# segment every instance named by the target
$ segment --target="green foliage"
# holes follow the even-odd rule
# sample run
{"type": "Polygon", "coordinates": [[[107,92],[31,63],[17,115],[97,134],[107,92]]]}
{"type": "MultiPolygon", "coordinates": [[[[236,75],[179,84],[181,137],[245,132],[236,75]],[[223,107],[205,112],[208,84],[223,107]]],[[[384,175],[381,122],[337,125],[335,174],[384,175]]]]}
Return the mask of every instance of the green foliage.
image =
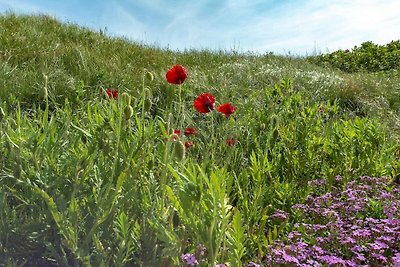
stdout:
{"type": "Polygon", "coordinates": [[[227,257],[233,262],[233,266],[240,266],[243,258],[245,255],[246,249],[244,245],[246,240],[246,237],[244,229],[243,224],[242,216],[239,210],[236,210],[233,216],[230,230],[227,234],[229,250],[230,255],[227,257]]]}
{"type": "MultiPolygon", "coordinates": [[[[120,263],[132,260],[132,252],[139,253],[139,247],[137,241],[139,237],[138,222],[142,220],[141,214],[146,210],[146,196],[142,196],[141,200],[128,198],[130,194],[143,195],[136,193],[145,178],[136,176],[138,151],[152,149],[152,145],[142,140],[141,133],[123,122],[123,103],[109,103],[105,105],[100,101],[97,105],[88,105],[84,117],[77,118],[71,116],[71,108],[67,101],[63,108],[49,115],[48,109],[31,114],[27,114],[19,110],[6,121],[2,123],[2,134],[1,151],[3,156],[1,160],[2,170],[1,174],[4,211],[4,216],[8,216],[8,210],[12,210],[18,214],[25,214],[26,223],[11,224],[7,220],[3,222],[17,240],[25,237],[19,225],[36,225],[36,237],[30,240],[33,251],[27,251],[27,255],[35,255],[35,243],[39,242],[36,249],[49,250],[56,261],[72,264],[105,264],[112,259],[120,263]],[[113,248],[111,252],[103,250],[108,247],[113,248]],[[125,211],[126,206],[136,207],[125,211]],[[114,239],[121,241],[114,244],[114,239]],[[130,219],[126,220],[127,213],[130,219]]],[[[8,248],[7,257],[14,257],[21,248],[13,247],[16,243],[11,243],[8,248]]],[[[148,135],[147,129],[151,131],[152,124],[143,126],[143,134],[148,135]]],[[[7,235],[2,237],[1,243],[8,239],[7,235]]],[[[152,160],[143,158],[147,162],[152,160]]],[[[6,233],[4,227],[1,232],[6,233]]]]}
{"type": "MultiPolygon", "coordinates": [[[[377,120],[359,117],[353,118],[341,112],[337,102],[324,102],[312,104],[306,92],[295,92],[292,87],[290,81],[284,81],[271,88],[267,88],[264,92],[264,101],[260,100],[262,96],[257,96],[259,108],[257,112],[250,110],[253,118],[255,127],[249,131],[248,145],[264,157],[264,164],[267,168],[267,174],[271,180],[275,179],[295,182],[304,185],[307,181],[321,177],[334,177],[336,173],[346,176],[355,176],[360,175],[364,172],[374,175],[388,175],[393,164],[391,160],[387,161],[387,154],[396,149],[397,145],[394,141],[389,141],[384,129],[377,120]]],[[[250,114],[243,117],[249,118],[250,114]]]]}
{"type": "MultiPolygon", "coordinates": [[[[0,265],[17,266],[26,264],[30,266],[184,266],[181,255],[185,253],[195,253],[201,267],[227,262],[232,266],[241,266],[245,262],[262,260],[268,245],[291,229],[295,219],[278,223],[271,219],[271,214],[279,209],[293,215],[292,204],[303,202],[310,190],[308,182],[315,178],[328,180],[326,190],[330,190],[333,177],[339,174],[349,181],[360,175],[399,177],[399,145],[396,135],[399,102],[396,76],[368,74],[358,76],[317,68],[305,59],[205,51],[187,51],[180,53],[143,46],[120,39],[115,39],[72,25],[63,25],[46,16],[35,17],[7,15],[0,18],[0,139],[0,265]],[[193,100],[198,94],[206,91],[215,95],[218,105],[229,102],[237,108],[229,119],[216,111],[203,115],[193,110],[193,100]],[[167,84],[164,79],[165,71],[176,62],[185,65],[190,75],[183,85],[176,86],[167,84]],[[181,134],[174,143],[173,129],[183,130],[187,127],[196,127],[197,134],[189,137],[181,134]],[[118,100],[106,96],[108,87],[119,90],[118,100]],[[184,147],[185,141],[193,141],[193,147],[184,147]]],[[[370,212],[381,213],[381,203],[370,200],[370,212]]]]}
{"type": "Polygon", "coordinates": [[[352,50],[339,50],[328,54],[324,54],[309,58],[313,62],[322,65],[327,64],[346,72],[352,73],[353,72],[363,71],[372,72],[396,70],[399,70],[400,64],[400,40],[393,41],[385,45],[378,45],[371,42],[363,42],[360,47],[355,46],[352,50]]]}
{"type": "Polygon", "coordinates": [[[165,190],[168,199],[172,205],[182,225],[188,232],[188,237],[203,245],[207,248],[208,263],[212,265],[216,263],[217,257],[222,244],[225,240],[225,235],[230,215],[230,205],[228,205],[228,201],[226,193],[226,183],[229,178],[226,172],[222,169],[211,173],[209,177],[205,174],[199,166],[193,166],[193,169],[186,169],[184,174],[177,173],[173,168],[169,168],[172,173],[174,178],[173,187],[166,186],[165,190]]]}

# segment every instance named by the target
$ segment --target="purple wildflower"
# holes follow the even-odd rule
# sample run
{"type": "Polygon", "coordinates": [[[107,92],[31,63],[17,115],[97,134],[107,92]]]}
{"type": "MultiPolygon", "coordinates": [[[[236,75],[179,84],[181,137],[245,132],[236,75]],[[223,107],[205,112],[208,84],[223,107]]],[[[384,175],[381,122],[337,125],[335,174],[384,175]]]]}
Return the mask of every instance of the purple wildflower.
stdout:
{"type": "Polygon", "coordinates": [[[308,182],[308,185],[312,187],[317,188],[321,187],[326,184],[326,181],[324,179],[321,179],[317,180],[313,180],[308,182]]]}
{"type": "Polygon", "coordinates": [[[193,266],[198,265],[198,262],[194,254],[187,253],[180,256],[181,260],[185,262],[188,266],[193,266]]]}
{"type": "Polygon", "coordinates": [[[295,257],[291,255],[287,254],[286,250],[285,252],[284,250],[282,256],[286,263],[288,263],[299,264],[299,260],[295,257]]]}
{"type": "Polygon", "coordinates": [[[307,267],[306,266],[308,267],[309,266],[319,267],[323,266],[317,261],[312,259],[309,259],[305,262],[307,263],[303,266],[307,267]]]}
{"type": "Polygon", "coordinates": [[[377,261],[385,263],[387,262],[387,258],[383,255],[380,253],[372,253],[371,256],[377,260],[377,261]]]}
{"type": "Polygon", "coordinates": [[[370,246],[373,250],[377,250],[379,251],[383,249],[389,248],[389,246],[385,243],[378,241],[376,241],[372,243],[371,242],[370,246]]]}
{"type": "Polygon", "coordinates": [[[365,256],[359,253],[355,253],[355,259],[361,261],[366,261],[366,258],[364,257],[365,256]]]}
{"type": "Polygon", "coordinates": [[[340,243],[344,245],[349,244],[355,244],[357,243],[355,239],[349,236],[344,236],[346,237],[342,237],[344,238],[340,240],[340,243]]]}
{"type": "Polygon", "coordinates": [[[278,210],[275,211],[270,217],[271,219],[276,221],[278,222],[282,222],[286,220],[288,215],[287,213],[283,211],[278,209],[278,210]]]}
{"type": "Polygon", "coordinates": [[[304,210],[302,211],[307,210],[308,207],[306,205],[302,204],[296,204],[292,206],[292,209],[304,210]]]}
{"type": "Polygon", "coordinates": [[[335,181],[339,182],[343,181],[343,177],[339,175],[338,174],[335,178],[335,181]]]}
{"type": "Polygon", "coordinates": [[[400,252],[396,253],[394,257],[392,259],[393,263],[393,267],[400,267],[400,252]]]}
{"type": "Polygon", "coordinates": [[[396,215],[398,211],[397,207],[395,203],[390,203],[384,206],[384,213],[387,217],[392,218],[396,216],[394,215],[396,215]]]}
{"type": "Polygon", "coordinates": [[[389,193],[385,190],[383,190],[380,195],[381,200],[382,199],[386,199],[391,198],[391,194],[389,193]]]}
{"type": "Polygon", "coordinates": [[[358,229],[353,232],[353,236],[357,237],[366,238],[364,237],[369,237],[371,235],[371,231],[367,229],[358,229]]]}
{"type": "Polygon", "coordinates": [[[336,256],[332,255],[326,255],[317,257],[319,259],[323,262],[325,262],[328,266],[335,265],[343,265],[344,263],[343,259],[340,258],[336,256]]]}
{"type": "Polygon", "coordinates": [[[297,231],[293,231],[288,234],[288,238],[291,239],[299,238],[303,235],[299,232],[297,231]]]}

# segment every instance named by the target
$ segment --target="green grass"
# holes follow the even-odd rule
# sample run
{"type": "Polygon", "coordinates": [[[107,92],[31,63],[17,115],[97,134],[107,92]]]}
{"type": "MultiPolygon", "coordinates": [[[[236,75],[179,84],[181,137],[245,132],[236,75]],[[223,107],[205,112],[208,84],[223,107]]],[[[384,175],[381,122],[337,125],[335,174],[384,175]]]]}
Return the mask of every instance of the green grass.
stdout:
{"type": "MultiPolygon", "coordinates": [[[[184,266],[179,257],[186,252],[194,252],[200,243],[207,249],[202,266],[213,266],[217,263],[228,262],[233,266],[262,259],[272,241],[291,229],[295,220],[280,228],[272,225],[269,215],[278,208],[291,213],[292,204],[301,203],[310,191],[308,181],[323,177],[331,185],[336,175],[342,175],[347,182],[361,175],[397,177],[400,173],[399,155],[400,77],[395,73],[345,73],[333,68],[316,66],[307,59],[271,55],[240,54],[228,51],[170,51],[105,36],[74,25],[64,25],[47,16],[17,16],[10,14],[0,17],[0,188],[0,265],[21,266],[184,266]],[[228,120],[216,111],[205,115],[197,113],[193,108],[193,99],[202,92],[214,93],[218,105],[229,101],[238,109],[228,120]],[[190,139],[195,145],[183,151],[179,143],[170,141],[173,129],[182,129],[195,126],[199,133],[190,139]],[[167,84],[164,73],[174,64],[181,64],[188,70],[189,78],[180,86],[167,84]],[[109,88],[119,89],[119,100],[106,98],[105,90],[109,88]],[[227,138],[235,138],[235,146],[226,145],[227,138]],[[154,80],[146,79],[146,72],[152,72],[154,80]],[[133,114],[125,114],[128,106],[132,106],[133,114]]],[[[181,136],[182,143],[190,138],[181,136]]]]}

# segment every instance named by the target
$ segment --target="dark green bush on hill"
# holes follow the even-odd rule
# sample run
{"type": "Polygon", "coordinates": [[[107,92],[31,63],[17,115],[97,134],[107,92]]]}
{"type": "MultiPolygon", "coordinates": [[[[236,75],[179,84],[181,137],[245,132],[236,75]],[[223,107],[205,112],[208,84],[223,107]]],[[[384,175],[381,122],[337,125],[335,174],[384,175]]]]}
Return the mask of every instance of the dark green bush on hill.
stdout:
{"type": "Polygon", "coordinates": [[[328,54],[324,54],[310,58],[311,61],[320,65],[330,65],[343,71],[351,73],[361,71],[373,72],[394,70],[398,70],[400,67],[400,40],[393,41],[385,45],[378,45],[371,42],[363,42],[360,47],[355,46],[351,51],[347,49],[345,50],[339,50],[328,54]]]}

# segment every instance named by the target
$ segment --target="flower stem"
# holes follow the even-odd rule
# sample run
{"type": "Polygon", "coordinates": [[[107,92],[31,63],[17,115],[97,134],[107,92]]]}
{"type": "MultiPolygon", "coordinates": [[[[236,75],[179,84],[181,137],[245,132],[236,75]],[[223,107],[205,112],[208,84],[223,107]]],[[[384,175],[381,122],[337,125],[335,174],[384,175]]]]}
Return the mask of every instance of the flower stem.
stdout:
{"type": "Polygon", "coordinates": [[[185,111],[184,104],[182,100],[182,86],[183,85],[179,84],[179,105],[181,109],[180,111],[181,113],[180,119],[181,118],[179,125],[181,130],[183,128],[183,124],[185,120],[185,111]]]}

